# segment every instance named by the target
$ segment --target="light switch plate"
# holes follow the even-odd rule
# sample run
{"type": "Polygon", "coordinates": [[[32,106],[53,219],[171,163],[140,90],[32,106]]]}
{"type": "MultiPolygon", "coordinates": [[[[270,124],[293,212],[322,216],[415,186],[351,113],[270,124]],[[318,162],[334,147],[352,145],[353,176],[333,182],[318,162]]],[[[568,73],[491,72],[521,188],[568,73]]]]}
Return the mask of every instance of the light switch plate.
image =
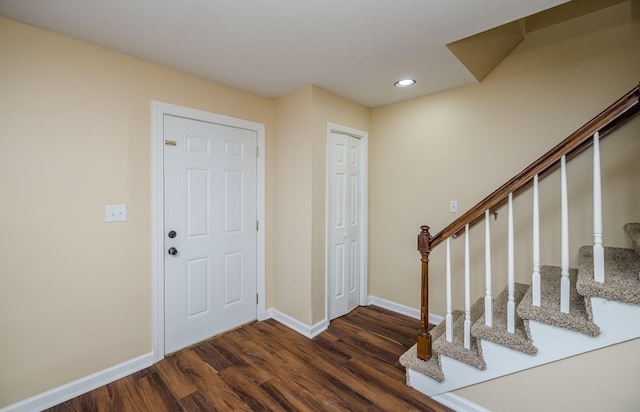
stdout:
{"type": "Polygon", "coordinates": [[[127,207],[125,203],[120,205],[106,205],[106,222],[121,222],[126,221],[126,215],[127,207]]]}
{"type": "Polygon", "coordinates": [[[449,209],[450,212],[453,213],[457,213],[458,209],[458,205],[456,200],[450,200],[449,209]]]}

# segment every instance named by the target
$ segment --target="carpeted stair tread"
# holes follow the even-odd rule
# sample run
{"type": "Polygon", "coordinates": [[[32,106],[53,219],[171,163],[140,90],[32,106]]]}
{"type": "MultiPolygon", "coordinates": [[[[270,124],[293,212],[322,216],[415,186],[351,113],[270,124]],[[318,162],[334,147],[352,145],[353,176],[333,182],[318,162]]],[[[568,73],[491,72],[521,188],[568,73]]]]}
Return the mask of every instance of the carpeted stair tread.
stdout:
{"type": "MultiPolygon", "coordinates": [[[[453,317],[453,338],[451,343],[446,340],[446,334],[442,334],[438,339],[434,340],[433,347],[436,352],[460,361],[481,370],[486,370],[486,364],[482,356],[481,349],[477,339],[471,335],[470,349],[464,349],[464,324],[465,316],[463,311],[455,310],[452,312],[453,317]]],[[[471,309],[471,324],[478,320],[484,311],[483,297],[475,302],[471,309]]]]}
{"type": "Polygon", "coordinates": [[[433,353],[431,358],[425,362],[417,357],[417,344],[412,346],[409,350],[402,355],[399,360],[401,365],[407,369],[411,369],[421,373],[439,382],[444,382],[444,375],[440,363],[440,359],[438,353],[433,353]]]}
{"type": "Polygon", "coordinates": [[[518,315],[525,320],[532,320],[547,324],[572,330],[590,336],[597,336],[600,332],[599,327],[591,321],[583,297],[579,295],[576,286],[578,269],[570,269],[569,273],[570,285],[570,313],[560,313],[560,290],[561,268],[553,266],[542,266],[541,271],[541,307],[533,306],[531,287],[527,292],[517,308],[518,315]]]}
{"type": "MultiPolygon", "coordinates": [[[[505,288],[493,302],[492,308],[493,312],[492,326],[488,327],[485,323],[485,313],[472,325],[472,333],[476,338],[493,342],[518,351],[531,355],[537,355],[537,348],[533,345],[532,341],[529,337],[523,321],[516,313],[514,334],[507,331],[507,318],[508,288],[505,288]]],[[[515,283],[514,288],[514,302],[516,308],[524,297],[529,287],[528,285],[515,283]]]]}
{"type": "Polygon", "coordinates": [[[578,292],[585,297],[598,297],[630,304],[640,305],[640,282],[639,278],[640,268],[640,256],[633,249],[605,247],[604,251],[605,257],[605,283],[595,282],[593,270],[593,246],[583,246],[579,252],[579,261],[577,287],[578,292]]]}
{"type": "Polygon", "coordinates": [[[632,241],[632,246],[636,253],[640,255],[640,223],[627,223],[624,227],[625,232],[629,235],[632,241]]]}
{"type": "MultiPolygon", "coordinates": [[[[425,375],[439,382],[444,382],[444,375],[441,366],[439,353],[432,351],[432,357],[426,362],[417,357],[417,345],[413,345],[410,349],[401,356],[399,360],[400,364],[407,369],[412,369],[425,375]]],[[[439,325],[435,326],[430,332],[432,338],[432,342],[445,333],[446,326],[443,320],[439,325]]]]}

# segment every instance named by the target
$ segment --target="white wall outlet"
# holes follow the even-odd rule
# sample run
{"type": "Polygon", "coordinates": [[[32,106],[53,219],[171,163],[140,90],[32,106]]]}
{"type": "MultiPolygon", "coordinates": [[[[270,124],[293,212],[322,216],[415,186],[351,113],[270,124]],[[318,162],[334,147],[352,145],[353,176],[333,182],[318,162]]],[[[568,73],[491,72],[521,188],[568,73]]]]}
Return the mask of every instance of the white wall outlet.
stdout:
{"type": "Polygon", "coordinates": [[[450,200],[449,205],[449,211],[452,213],[457,213],[458,211],[458,204],[456,200],[450,200]]]}
{"type": "Polygon", "coordinates": [[[126,213],[127,207],[124,203],[120,205],[106,205],[106,222],[121,222],[126,221],[126,213]]]}

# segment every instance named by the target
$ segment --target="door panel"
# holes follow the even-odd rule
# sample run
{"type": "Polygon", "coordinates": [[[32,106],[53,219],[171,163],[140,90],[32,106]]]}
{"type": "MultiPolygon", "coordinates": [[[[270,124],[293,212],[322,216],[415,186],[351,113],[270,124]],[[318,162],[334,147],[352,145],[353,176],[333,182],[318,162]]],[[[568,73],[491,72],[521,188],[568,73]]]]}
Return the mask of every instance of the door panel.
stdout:
{"type": "Polygon", "coordinates": [[[351,257],[350,261],[349,280],[349,292],[352,293],[357,290],[358,284],[358,276],[359,272],[358,263],[358,258],[357,260],[359,250],[357,241],[353,241],[349,243],[351,247],[349,252],[351,257]]]}
{"type": "Polygon", "coordinates": [[[176,142],[175,146],[165,145],[165,188],[165,234],[172,230],[178,234],[172,239],[165,236],[165,251],[173,247],[178,250],[176,255],[165,254],[165,352],[169,353],[256,319],[256,252],[257,240],[255,224],[257,212],[256,179],[256,154],[257,137],[254,131],[200,121],[164,115],[164,138],[176,142]]]}
{"type": "Polygon", "coordinates": [[[224,210],[225,220],[224,218],[225,228],[225,233],[240,232],[242,228],[242,172],[236,171],[225,171],[225,179],[224,197],[225,199],[224,210]]]}
{"type": "Polygon", "coordinates": [[[210,199],[209,191],[210,185],[209,170],[203,169],[186,169],[186,209],[187,231],[186,235],[188,239],[196,237],[207,237],[209,227],[208,222],[209,212],[211,208],[209,203],[210,199]]]}
{"type": "Polygon", "coordinates": [[[187,293],[187,311],[186,318],[188,319],[194,316],[209,311],[208,274],[208,258],[200,258],[186,261],[187,293]]]}
{"type": "Polygon", "coordinates": [[[230,253],[226,253],[224,257],[224,280],[225,298],[224,302],[225,306],[236,303],[242,300],[242,252],[234,252],[230,253]]]}
{"type": "Polygon", "coordinates": [[[337,243],[335,246],[335,264],[333,274],[333,283],[334,297],[336,301],[344,296],[344,285],[345,263],[345,248],[343,243],[337,243]]]}

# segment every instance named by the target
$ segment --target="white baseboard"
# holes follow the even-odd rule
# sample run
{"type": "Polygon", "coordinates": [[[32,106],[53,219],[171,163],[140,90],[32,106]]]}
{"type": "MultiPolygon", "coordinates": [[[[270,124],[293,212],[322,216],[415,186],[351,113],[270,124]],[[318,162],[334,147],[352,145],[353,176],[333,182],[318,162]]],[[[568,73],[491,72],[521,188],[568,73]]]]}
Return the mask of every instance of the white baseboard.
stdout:
{"type": "Polygon", "coordinates": [[[432,397],[432,399],[440,403],[453,409],[458,412],[490,412],[489,410],[466,399],[457,395],[450,393],[445,393],[437,396],[432,397]]]}
{"type": "MultiPolygon", "coordinates": [[[[373,296],[368,296],[368,304],[378,306],[385,309],[416,319],[420,319],[420,310],[381,298],[373,296]]],[[[445,319],[443,317],[430,313],[429,316],[429,323],[436,325],[443,321],[445,319]]]]}
{"type": "Polygon", "coordinates": [[[109,368],[71,382],[0,409],[0,412],[19,412],[40,411],[51,407],[61,403],[126,376],[139,371],[153,364],[153,353],[148,353],[109,368]]]}
{"type": "MultiPolygon", "coordinates": [[[[273,308],[265,310],[266,319],[273,319],[308,338],[313,338],[325,330],[329,325],[329,321],[325,319],[311,326],[308,325],[296,319],[273,308]]],[[[367,305],[373,305],[416,319],[420,319],[420,311],[416,309],[378,297],[372,296],[368,296],[367,305]]],[[[429,313],[429,322],[436,325],[443,321],[444,317],[429,313]]]]}
{"type": "Polygon", "coordinates": [[[269,308],[265,313],[267,319],[271,318],[310,339],[316,336],[328,328],[329,323],[327,319],[325,319],[315,324],[310,326],[296,319],[273,308],[269,308]]]}

